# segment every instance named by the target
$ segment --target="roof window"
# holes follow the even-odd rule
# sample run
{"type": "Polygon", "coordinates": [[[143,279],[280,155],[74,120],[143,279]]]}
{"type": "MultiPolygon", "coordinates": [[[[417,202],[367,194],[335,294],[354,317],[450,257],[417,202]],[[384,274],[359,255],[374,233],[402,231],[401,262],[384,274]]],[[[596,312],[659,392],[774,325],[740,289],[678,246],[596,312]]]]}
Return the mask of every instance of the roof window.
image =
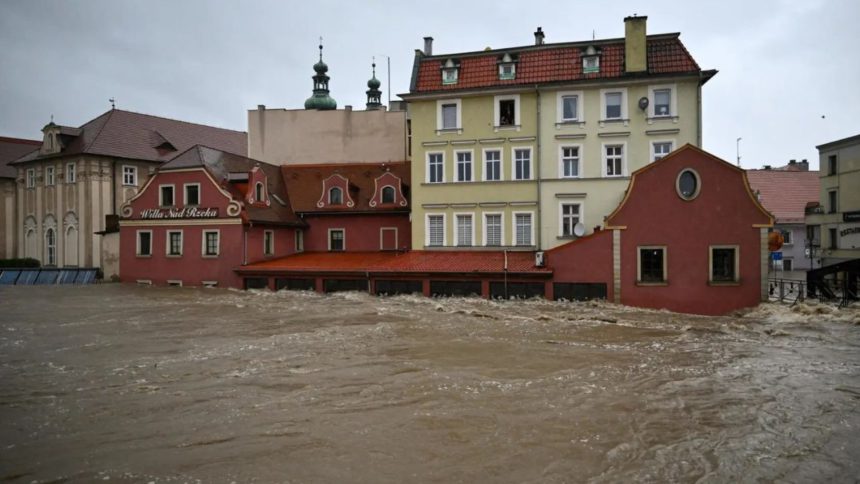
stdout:
{"type": "Polygon", "coordinates": [[[515,79],[516,75],[516,65],[517,59],[506,53],[498,60],[498,64],[499,80],[508,80],[515,79]]]}
{"type": "Polygon", "coordinates": [[[442,81],[443,85],[452,84],[456,84],[458,80],[459,62],[453,59],[449,58],[442,67],[442,81]]]}
{"type": "Polygon", "coordinates": [[[593,46],[589,46],[581,52],[582,68],[583,73],[595,73],[599,72],[601,51],[593,46]]]}

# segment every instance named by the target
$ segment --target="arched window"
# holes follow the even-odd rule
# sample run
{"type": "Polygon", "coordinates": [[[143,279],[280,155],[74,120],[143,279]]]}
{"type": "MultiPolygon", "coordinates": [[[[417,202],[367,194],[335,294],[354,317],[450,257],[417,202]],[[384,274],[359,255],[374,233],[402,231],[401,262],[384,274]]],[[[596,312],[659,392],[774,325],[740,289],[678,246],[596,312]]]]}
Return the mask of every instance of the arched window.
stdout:
{"type": "Polygon", "coordinates": [[[64,266],[79,266],[78,249],[78,240],[79,234],[77,217],[73,212],[69,212],[64,218],[63,224],[65,228],[64,247],[64,266]]]}
{"type": "Polygon", "coordinates": [[[264,187],[262,182],[257,182],[255,186],[255,201],[260,202],[264,201],[264,187]]]}
{"type": "Polygon", "coordinates": [[[54,228],[47,228],[45,234],[46,265],[51,266],[56,265],[56,234],[54,228]]]}
{"type": "Polygon", "coordinates": [[[341,205],[343,202],[343,193],[341,188],[337,187],[334,187],[329,190],[329,203],[333,205],[341,205]]]}
{"type": "Polygon", "coordinates": [[[35,219],[31,216],[25,220],[24,227],[25,240],[24,251],[24,256],[28,258],[38,258],[37,224],[35,219]]]}
{"type": "Polygon", "coordinates": [[[385,186],[382,190],[382,204],[390,204],[395,202],[395,191],[394,187],[390,186],[385,186]]]}

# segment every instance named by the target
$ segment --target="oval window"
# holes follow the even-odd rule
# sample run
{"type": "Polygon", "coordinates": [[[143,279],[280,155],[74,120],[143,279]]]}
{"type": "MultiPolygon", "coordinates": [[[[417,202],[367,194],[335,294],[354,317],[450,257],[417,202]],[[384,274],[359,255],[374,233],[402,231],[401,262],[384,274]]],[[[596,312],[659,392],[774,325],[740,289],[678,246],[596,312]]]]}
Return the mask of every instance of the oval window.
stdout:
{"type": "Polygon", "coordinates": [[[692,200],[697,196],[700,188],[699,178],[695,171],[688,169],[681,172],[677,180],[677,191],[680,197],[686,200],[692,200]]]}

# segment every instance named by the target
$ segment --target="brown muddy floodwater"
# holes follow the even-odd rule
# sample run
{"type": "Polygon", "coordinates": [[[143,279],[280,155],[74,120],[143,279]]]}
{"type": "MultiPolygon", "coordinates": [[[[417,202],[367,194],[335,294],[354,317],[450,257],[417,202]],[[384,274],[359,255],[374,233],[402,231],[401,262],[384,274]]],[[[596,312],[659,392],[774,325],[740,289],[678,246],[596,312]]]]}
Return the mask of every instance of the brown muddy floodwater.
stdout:
{"type": "Polygon", "coordinates": [[[0,287],[0,482],[216,482],[364,483],[461,482],[857,482],[860,467],[860,310],[817,306],[764,306],[743,316],[712,318],[631,309],[604,303],[496,302],[474,299],[378,298],[353,292],[329,295],[104,285],[81,287],[0,287]]]}

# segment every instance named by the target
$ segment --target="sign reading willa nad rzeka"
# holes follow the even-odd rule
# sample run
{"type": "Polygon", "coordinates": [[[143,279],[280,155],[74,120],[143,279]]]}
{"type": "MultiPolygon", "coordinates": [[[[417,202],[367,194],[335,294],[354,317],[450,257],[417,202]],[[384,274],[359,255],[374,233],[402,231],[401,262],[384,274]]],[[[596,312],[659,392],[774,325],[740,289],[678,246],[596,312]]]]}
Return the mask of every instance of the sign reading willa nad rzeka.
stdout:
{"type": "Polygon", "coordinates": [[[191,207],[184,207],[182,208],[168,208],[146,209],[140,211],[140,219],[152,220],[175,219],[193,219],[218,218],[218,209],[210,207],[205,208],[191,207]]]}

